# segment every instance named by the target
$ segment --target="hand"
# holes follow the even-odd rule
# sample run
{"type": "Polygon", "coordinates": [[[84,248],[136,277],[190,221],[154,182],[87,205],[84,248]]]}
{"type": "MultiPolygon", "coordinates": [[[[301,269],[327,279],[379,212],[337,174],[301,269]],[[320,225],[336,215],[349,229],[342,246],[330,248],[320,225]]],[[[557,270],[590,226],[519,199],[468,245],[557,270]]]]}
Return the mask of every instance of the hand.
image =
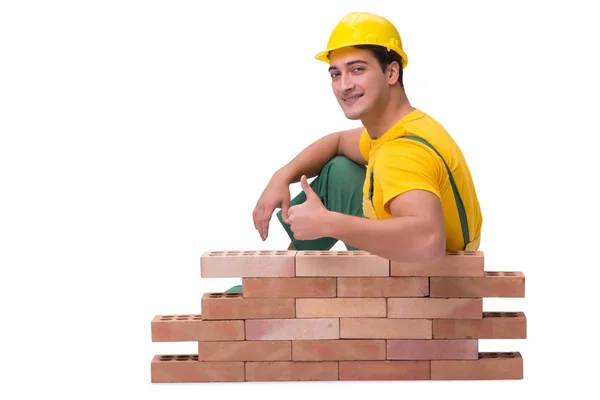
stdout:
{"type": "Polygon", "coordinates": [[[259,231],[260,238],[264,241],[268,237],[268,233],[270,220],[275,208],[282,208],[282,218],[285,223],[288,223],[288,212],[290,200],[289,182],[279,175],[275,174],[261,195],[253,211],[253,219],[255,228],[259,231]]]}
{"type": "Polygon", "coordinates": [[[328,220],[329,212],[322,203],[320,199],[307,182],[307,178],[303,175],[301,178],[301,186],[306,196],[306,200],[301,204],[291,207],[288,211],[290,228],[294,234],[295,239],[302,240],[309,240],[316,239],[327,236],[326,231],[328,220]]]}

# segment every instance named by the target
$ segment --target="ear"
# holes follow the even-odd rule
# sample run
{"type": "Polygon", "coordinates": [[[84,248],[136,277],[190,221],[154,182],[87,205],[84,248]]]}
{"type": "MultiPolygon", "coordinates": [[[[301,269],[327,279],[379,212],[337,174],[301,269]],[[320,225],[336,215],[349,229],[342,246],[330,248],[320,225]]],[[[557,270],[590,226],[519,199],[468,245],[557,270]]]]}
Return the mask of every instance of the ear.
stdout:
{"type": "Polygon", "coordinates": [[[392,85],[396,84],[399,78],[399,69],[400,67],[398,63],[394,61],[390,64],[389,64],[387,68],[388,76],[388,85],[392,85]]]}

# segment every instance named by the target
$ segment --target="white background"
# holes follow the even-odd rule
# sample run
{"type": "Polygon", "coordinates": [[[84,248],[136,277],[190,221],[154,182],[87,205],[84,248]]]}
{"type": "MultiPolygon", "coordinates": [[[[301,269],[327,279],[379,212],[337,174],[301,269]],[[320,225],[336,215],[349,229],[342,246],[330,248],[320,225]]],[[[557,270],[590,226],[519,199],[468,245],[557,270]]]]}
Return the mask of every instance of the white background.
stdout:
{"type": "MultiPolygon", "coordinates": [[[[598,196],[592,194],[598,180],[597,154],[598,64],[597,39],[600,35],[592,1],[451,1],[204,2],[198,1],[20,1],[4,1],[0,7],[0,225],[2,390],[13,391],[5,399],[56,394],[64,398],[195,398],[220,395],[363,397],[381,389],[389,396],[504,399],[554,393],[563,395],[592,382],[598,355],[594,328],[599,261],[597,255],[598,196]],[[460,144],[471,167],[484,213],[483,244],[487,270],[522,271],[526,277],[526,299],[484,299],[485,311],[524,311],[529,319],[527,340],[481,341],[481,350],[517,350],[525,357],[524,381],[476,382],[333,382],[151,385],[149,363],[155,353],[196,352],[194,343],[151,343],[150,322],[156,314],[199,313],[202,293],[225,290],[240,280],[200,279],[199,259],[203,252],[214,250],[286,249],[289,241],[273,217],[268,241],[262,242],[252,223],[252,209],[273,172],[324,134],[356,125],[345,119],[331,93],[326,65],[313,59],[323,49],[334,26],[347,11],[366,10],[386,16],[399,28],[409,60],[404,82],[411,103],[438,119],[460,144]]],[[[292,196],[301,189],[293,184],[292,196]]]]}

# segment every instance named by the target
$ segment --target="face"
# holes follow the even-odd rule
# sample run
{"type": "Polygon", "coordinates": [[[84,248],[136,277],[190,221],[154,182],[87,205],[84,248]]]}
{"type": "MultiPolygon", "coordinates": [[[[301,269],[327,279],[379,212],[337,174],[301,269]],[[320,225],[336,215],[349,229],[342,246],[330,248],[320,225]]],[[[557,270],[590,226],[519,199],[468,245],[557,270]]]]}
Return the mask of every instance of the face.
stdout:
{"type": "Polygon", "coordinates": [[[388,76],[382,70],[377,60],[369,51],[355,48],[343,48],[332,52],[330,58],[330,66],[329,70],[332,81],[332,88],[338,102],[347,118],[353,120],[363,119],[367,115],[375,113],[380,106],[385,103],[388,93],[388,76]]]}

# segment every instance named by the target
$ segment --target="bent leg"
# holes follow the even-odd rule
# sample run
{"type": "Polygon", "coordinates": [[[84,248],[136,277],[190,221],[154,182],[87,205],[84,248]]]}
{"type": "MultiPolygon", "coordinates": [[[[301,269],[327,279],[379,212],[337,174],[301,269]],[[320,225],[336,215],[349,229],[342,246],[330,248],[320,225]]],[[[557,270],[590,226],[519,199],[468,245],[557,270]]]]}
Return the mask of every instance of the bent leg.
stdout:
{"type": "MultiPolygon", "coordinates": [[[[337,156],[328,161],[319,174],[310,184],[313,189],[328,210],[354,216],[364,217],[362,209],[363,186],[366,173],[366,168],[343,156],[337,156]]],[[[283,222],[281,209],[275,214],[291,239],[293,248],[297,250],[329,250],[338,242],[336,238],[325,237],[314,240],[296,240],[288,224],[283,222]]],[[[291,200],[290,207],[303,203],[307,198],[302,190],[298,195],[291,200]]],[[[345,245],[348,250],[359,250],[346,244],[345,245]]]]}

